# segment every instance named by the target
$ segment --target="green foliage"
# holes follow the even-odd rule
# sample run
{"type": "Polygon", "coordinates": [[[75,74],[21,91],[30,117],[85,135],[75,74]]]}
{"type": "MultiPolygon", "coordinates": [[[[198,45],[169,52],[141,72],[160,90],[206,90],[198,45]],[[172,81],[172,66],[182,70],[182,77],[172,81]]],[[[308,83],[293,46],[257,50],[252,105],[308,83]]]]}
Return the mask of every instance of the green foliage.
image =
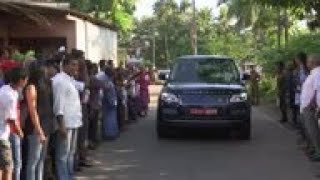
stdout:
{"type": "Polygon", "coordinates": [[[309,20],[309,24],[310,29],[315,30],[315,29],[320,27],[320,1],[318,0],[255,0],[258,4],[268,5],[272,7],[277,7],[282,8],[289,9],[293,10],[294,14],[301,18],[299,19],[305,18],[309,20]]]}
{"type": "Polygon", "coordinates": [[[89,14],[97,18],[107,22],[115,24],[121,31],[126,32],[130,31],[132,29],[134,17],[133,16],[134,13],[136,0],[67,0],[67,2],[70,2],[72,8],[89,14]]]}
{"type": "MultiPolygon", "coordinates": [[[[154,33],[156,33],[156,63],[157,67],[167,67],[178,57],[184,55],[192,54],[191,37],[192,11],[191,4],[183,0],[181,4],[177,4],[175,0],[169,0],[164,4],[159,1],[154,5],[155,12],[153,17],[144,18],[136,22],[136,27],[134,31],[135,37],[143,41],[147,41],[151,42],[154,33]]],[[[212,9],[206,8],[197,10],[197,23],[198,45],[198,54],[217,54],[229,56],[239,60],[251,55],[255,53],[255,35],[251,32],[242,32],[240,33],[236,27],[230,24],[230,19],[228,16],[228,6],[221,10],[221,14],[217,19],[213,19],[212,13],[212,9]]],[[[152,48],[150,45],[144,55],[144,59],[152,59],[152,48]]]]}
{"type": "Polygon", "coordinates": [[[305,35],[300,35],[293,37],[292,38],[287,48],[278,49],[274,48],[269,48],[267,47],[258,53],[257,56],[258,62],[263,65],[266,72],[270,72],[270,73],[274,71],[276,62],[282,61],[287,63],[288,64],[292,62],[296,54],[300,52],[304,52],[308,54],[319,53],[320,53],[320,34],[303,34],[305,35]]]}
{"type": "Polygon", "coordinates": [[[259,89],[260,95],[265,101],[270,102],[275,101],[276,95],[276,86],[277,86],[276,82],[277,82],[275,78],[271,76],[267,76],[263,78],[262,79],[260,82],[260,91],[259,89]]]}
{"type": "MultiPolygon", "coordinates": [[[[140,20],[136,22],[136,28],[134,31],[136,39],[134,40],[139,41],[152,43],[153,36],[155,36],[156,44],[156,63],[157,67],[168,67],[171,62],[177,57],[183,55],[190,54],[191,50],[190,25],[190,18],[192,14],[190,7],[192,6],[188,2],[183,0],[181,4],[177,4],[175,0],[168,0],[164,5],[161,1],[157,1],[154,6],[155,13],[153,17],[147,17],[140,20]]],[[[153,54],[152,51],[152,46],[149,46],[144,54],[144,59],[152,59],[153,54]]]]}
{"type": "Polygon", "coordinates": [[[16,60],[17,61],[23,62],[23,61],[31,59],[35,59],[35,51],[31,50],[27,51],[25,54],[18,52],[18,51],[13,54],[12,59],[16,60]]]}

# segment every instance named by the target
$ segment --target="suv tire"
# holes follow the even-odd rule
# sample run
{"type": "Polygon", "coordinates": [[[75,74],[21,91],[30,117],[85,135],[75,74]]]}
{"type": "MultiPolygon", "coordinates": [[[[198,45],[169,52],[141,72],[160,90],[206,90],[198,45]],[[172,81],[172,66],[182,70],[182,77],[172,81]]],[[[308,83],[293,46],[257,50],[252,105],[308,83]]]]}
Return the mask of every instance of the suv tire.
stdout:
{"type": "Polygon", "coordinates": [[[157,130],[156,128],[157,132],[157,135],[159,139],[168,138],[170,137],[170,135],[169,131],[167,127],[163,125],[157,124],[157,130]]]}
{"type": "Polygon", "coordinates": [[[249,121],[246,121],[241,125],[239,137],[242,140],[250,140],[251,138],[251,119],[247,120],[249,121]]]}

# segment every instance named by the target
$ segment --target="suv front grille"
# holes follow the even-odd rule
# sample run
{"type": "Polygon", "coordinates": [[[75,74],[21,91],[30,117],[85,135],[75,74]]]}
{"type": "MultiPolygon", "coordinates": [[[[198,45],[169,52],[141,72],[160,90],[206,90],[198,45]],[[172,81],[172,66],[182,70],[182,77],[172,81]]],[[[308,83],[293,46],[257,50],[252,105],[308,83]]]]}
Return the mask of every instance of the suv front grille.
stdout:
{"type": "Polygon", "coordinates": [[[221,104],[228,103],[229,99],[229,96],[223,95],[188,95],[181,95],[180,97],[183,105],[184,104],[197,105],[199,104],[204,105],[221,104]]]}
{"type": "Polygon", "coordinates": [[[225,89],[207,89],[209,90],[203,89],[196,89],[194,90],[179,90],[174,92],[175,94],[186,95],[229,95],[233,94],[238,93],[239,90],[225,89]]]}

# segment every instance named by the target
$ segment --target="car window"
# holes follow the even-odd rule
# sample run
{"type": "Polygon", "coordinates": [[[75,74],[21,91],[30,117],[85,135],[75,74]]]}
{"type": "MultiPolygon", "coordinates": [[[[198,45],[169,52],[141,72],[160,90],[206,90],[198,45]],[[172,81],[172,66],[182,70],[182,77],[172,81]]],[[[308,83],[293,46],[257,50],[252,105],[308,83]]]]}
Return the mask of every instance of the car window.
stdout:
{"type": "Polygon", "coordinates": [[[206,59],[187,59],[179,60],[173,69],[170,79],[171,82],[192,83],[220,83],[225,84],[238,83],[240,82],[240,78],[238,70],[233,60],[229,59],[215,59],[210,58],[206,59]]]}

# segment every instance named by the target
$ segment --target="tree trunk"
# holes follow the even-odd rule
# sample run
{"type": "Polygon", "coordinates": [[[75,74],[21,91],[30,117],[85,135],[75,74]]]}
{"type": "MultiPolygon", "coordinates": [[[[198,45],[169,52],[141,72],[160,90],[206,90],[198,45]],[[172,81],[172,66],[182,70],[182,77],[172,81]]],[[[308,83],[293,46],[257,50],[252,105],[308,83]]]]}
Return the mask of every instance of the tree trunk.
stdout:
{"type": "Polygon", "coordinates": [[[285,27],[285,48],[289,47],[288,46],[289,40],[289,18],[287,12],[287,10],[283,11],[285,12],[284,17],[285,15],[284,19],[285,17],[285,22],[284,25],[285,23],[284,29],[285,27]]]}

